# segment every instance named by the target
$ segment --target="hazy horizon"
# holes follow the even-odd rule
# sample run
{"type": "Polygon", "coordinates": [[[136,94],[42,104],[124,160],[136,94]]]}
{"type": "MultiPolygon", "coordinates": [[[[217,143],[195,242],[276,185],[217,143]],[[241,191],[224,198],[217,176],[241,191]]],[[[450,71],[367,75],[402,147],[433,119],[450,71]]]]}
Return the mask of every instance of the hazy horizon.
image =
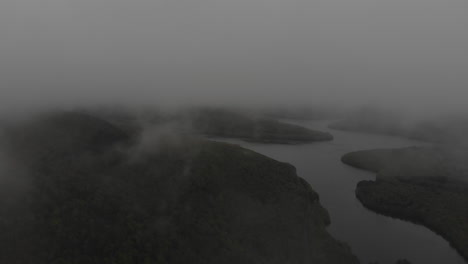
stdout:
{"type": "Polygon", "coordinates": [[[0,0],[0,233],[0,263],[23,264],[96,263],[184,263],[354,264],[363,263],[468,264],[468,0],[70,0],[0,0]]]}
{"type": "Polygon", "coordinates": [[[0,3],[0,102],[2,110],[35,106],[63,106],[100,103],[177,105],[196,104],[220,104],[245,106],[268,105],[327,105],[345,107],[364,105],[374,105],[423,113],[434,113],[467,110],[468,86],[468,2],[461,0],[436,1],[432,0],[386,1],[355,0],[284,1],[278,0],[229,1],[225,0],[174,1],[46,0],[5,0],[0,3]]]}

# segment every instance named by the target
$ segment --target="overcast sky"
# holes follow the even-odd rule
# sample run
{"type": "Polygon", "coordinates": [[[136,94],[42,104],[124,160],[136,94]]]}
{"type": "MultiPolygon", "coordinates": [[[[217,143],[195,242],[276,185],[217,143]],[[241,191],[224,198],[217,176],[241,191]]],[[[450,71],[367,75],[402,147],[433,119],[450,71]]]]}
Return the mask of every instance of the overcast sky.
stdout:
{"type": "Polygon", "coordinates": [[[414,105],[418,108],[428,107],[432,109],[463,108],[468,100],[468,1],[462,0],[125,0],[0,0],[0,103],[3,108],[36,104],[91,102],[200,103],[205,102],[255,104],[286,102],[290,104],[323,103],[346,104],[374,103],[406,107],[414,105]]]}

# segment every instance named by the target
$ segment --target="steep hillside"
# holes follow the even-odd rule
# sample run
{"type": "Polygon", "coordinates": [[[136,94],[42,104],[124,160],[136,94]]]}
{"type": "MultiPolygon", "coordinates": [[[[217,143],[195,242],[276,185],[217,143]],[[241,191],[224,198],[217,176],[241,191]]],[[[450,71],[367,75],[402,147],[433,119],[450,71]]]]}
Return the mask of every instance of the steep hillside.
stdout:
{"type": "MultiPolygon", "coordinates": [[[[0,195],[9,198],[0,200],[0,263],[9,263],[187,263],[359,263],[347,246],[333,239],[325,229],[330,220],[325,209],[321,207],[318,196],[307,183],[296,175],[294,167],[271,159],[238,146],[182,137],[178,144],[168,145],[140,154],[123,132],[108,123],[87,115],[65,113],[50,115],[43,119],[9,130],[8,156],[21,166],[27,168],[25,185],[17,190],[13,203],[8,191],[0,187],[0,195]]],[[[9,177],[17,177],[15,169],[7,171],[9,177]]]]}

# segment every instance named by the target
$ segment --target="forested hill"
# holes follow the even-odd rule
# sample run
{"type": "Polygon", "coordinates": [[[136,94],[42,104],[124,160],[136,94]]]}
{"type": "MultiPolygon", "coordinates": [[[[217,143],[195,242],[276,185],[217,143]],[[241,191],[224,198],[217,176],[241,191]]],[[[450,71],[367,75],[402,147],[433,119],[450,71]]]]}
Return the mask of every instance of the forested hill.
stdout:
{"type": "Polygon", "coordinates": [[[297,176],[293,167],[237,146],[181,136],[176,143],[164,141],[142,152],[137,140],[132,140],[121,130],[106,122],[92,116],[74,113],[52,114],[8,130],[8,146],[3,151],[8,154],[10,168],[1,170],[3,183],[14,183],[14,196],[12,185],[4,184],[0,189],[0,263],[45,263],[49,264],[76,263],[326,263],[358,263],[349,248],[331,237],[325,228],[330,221],[326,210],[320,205],[318,196],[306,182],[297,176]]]}

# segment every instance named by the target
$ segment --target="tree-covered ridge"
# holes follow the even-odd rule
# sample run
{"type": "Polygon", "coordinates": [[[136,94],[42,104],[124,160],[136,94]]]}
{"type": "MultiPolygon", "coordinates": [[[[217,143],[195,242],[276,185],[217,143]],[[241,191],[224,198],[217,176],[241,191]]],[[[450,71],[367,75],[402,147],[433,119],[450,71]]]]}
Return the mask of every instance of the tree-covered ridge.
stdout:
{"type": "Polygon", "coordinates": [[[299,126],[285,123],[271,119],[263,118],[251,118],[244,114],[232,111],[214,108],[204,108],[193,112],[187,117],[190,121],[192,128],[197,132],[210,136],[238,138],[250,141],[268,143],[272,143],[289,144],[332,140],[333,136],[328,133],[312,130],[299,126]]]}
{"type": "MultiPolygon", "coordinates": [[[[358,263],[347,246],[333,239],[324,228],[329,222],[328,212],[320,205],[318,196],[306,182],[297,176],[293,167],[237,146],[184,137],[180,139],[183,143],[158,149],[152,152],[138,153],[125,133],[108,123],[88,115],[65,113],[51,116],[9,131],[9,155],[22,166],[27,166],[27,181],[14,200],[0,199],[0,263],[240,263],[358,263]]],[[[7,190],[1,188],[0,194],[8,199],[7,190]]],[[[11,169],[9,177],[17,177],[11,169]]]]}

